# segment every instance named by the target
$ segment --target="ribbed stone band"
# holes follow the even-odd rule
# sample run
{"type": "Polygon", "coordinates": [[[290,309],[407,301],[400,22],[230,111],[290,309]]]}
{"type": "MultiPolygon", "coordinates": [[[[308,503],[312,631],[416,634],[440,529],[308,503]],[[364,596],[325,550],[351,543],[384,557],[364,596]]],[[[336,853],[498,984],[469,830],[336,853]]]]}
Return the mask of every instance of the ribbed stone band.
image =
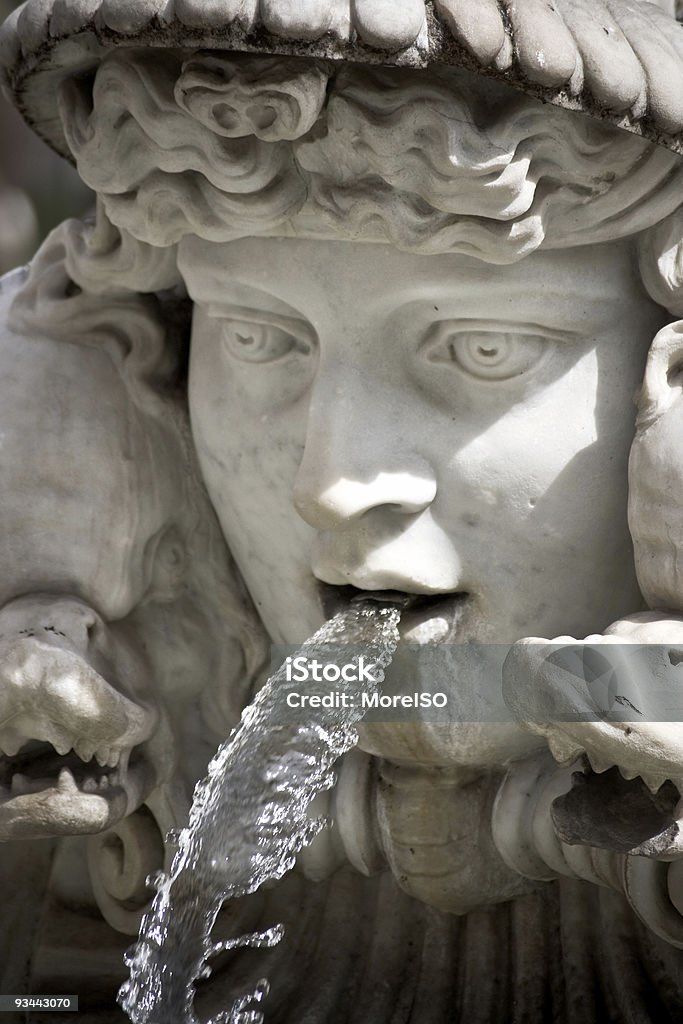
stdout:
{"type": "Polygon", "coordinates": [[[93,70],[109,50],[122,46],[193,47],[313,56],[412,67],[451,64],[490,76],[552,103],[596,116],[683,154],[683,29],[670,14],[671,0],[651,4],[637,0],[28,0],[0,29],[0,60],[7,88],[29,124],[58,151],[68,155],[57,111],[57,86],[64,77],[93,70]]]}

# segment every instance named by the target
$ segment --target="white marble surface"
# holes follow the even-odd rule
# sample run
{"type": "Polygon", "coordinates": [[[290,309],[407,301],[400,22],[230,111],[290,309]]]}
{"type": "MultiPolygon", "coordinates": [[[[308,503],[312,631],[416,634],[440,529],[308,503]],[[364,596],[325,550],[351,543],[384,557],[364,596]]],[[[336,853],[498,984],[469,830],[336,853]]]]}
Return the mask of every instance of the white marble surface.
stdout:
{"type": "MultiPolygon", "coordinates": [[[[658,997],[676,1007],[683,894],[680,840],[643,855],[560,840],[552,806],[571,786],[571,766],[601,774],[617,765],[632,784],[683,786],[681,725],[657,719],[649,677],[623,681],[623,696],[648,711],[636,722],[542,720],[547,700],[561,695],[575,716],[587,707],[584,689],[568,692],[542,652],[588,639],[602,649],[654,645],[678,652],[681,635],[680,395],[681,227],[677,209],[683,172],[673,152],[462,73],[371,70],[301,60],[136,50],[106,56],[90,87],[83,78],[60,88],[64,132],[82,175],[99,193],[96,224],[65,223],[45,244],[30,269],[3,280],[1,327],[0,657],[1,837],[61,843],[34,896],[52,931],[33,948],[25,926],[11,971],[68,982],[73,965],[54,939],[85,914],[93,945],[91,977],[115,977],[118,936],[133,934],[146,902],[145,875],[162,861],[161,836],[186,816],[193,784],[263,677],[268,641],[298,645],[326,616],[323,584],[419,596],[402,620],[402,651],[384,683],[390,697],[435,688],[426,652],[436,643],[447,711],[439,722],[419,711],[404,723],[366,723],[333,793],[321,804],[335,824],[299,861],[297,878],[272,894],[274,908],[327,905],[330,918],[302,948],[311,951],[331,922],[347,954],[357,940],[349,917],[370,895],[393,922],[383,933],[394,966],[385,991],[394,993],[410,962],[400,936],[418,920],[449,929],[447,915],[469,915],[455,949],[479,972],[486,924],[539,906],[536,889],[565,893],[567,878],[614,891],[601,918],[645,964],[648,951],[668,965],[658,997]],[[350,866],[370,879],[345,904],[350,866]]],[[[319,31],[320,5],[261,4],[260,13],[283,34],[319,31]]],[[[308,972],[318,1021],[343,1019],[327,957],[308,972]]],[[[435,971],[425,952],[411,985],[434,989],[438,1020],[452,1012],[451,969],[435,971]]],[[[104,11],[116,31],[137,31],[145,12],[111,2],[104,11]]],[[[589,933],[591,915],[565,906],[556,912],[571,938],[589,933]]],[[[536,949],[519,978],[543,980],[553,965],[536,949]]],[[[378,10],[357,2],[352,11],[371,42],[378,10]]],[[[395,33],[421,19],[422,5],[405,3],[395,33]]],[[[510,940],[515,958],[536,936],[519,928],[510,940]]],[[[611,56],[592,85],[609,99],[611,56]]],[[[637,19],[640,5],[609,3],[604,10],[637,19]]],[[[571,981],[577,961],[570,947],[557,957],[571,981]]],[[[212,992],[222,1000],[233,980],[220,970],[212,992]]],[[[274,1020],[302,1019],[285,998],[274,1020]]],[[[524,40],[530,3],[514,14],[524,40]]],[[[494,1012],[483,1005],[471,1019],[491,1024],[494,1012]]],[[[599,975],[600,1000],[612,998],[608,977],[599,975]]],[[[230,9],[246,23],[254,11],[244,3],[230,9]]],[[[22,26],[41,27],[32,2],[22,26]]],[[[631,101],[631,72],[617,84],[631,101]]],[[[585,5],[576,5],[577,24],[590,21],[585,5]]],[[[386,1006],[365,1020],[392,1020],[386,1006]]],[[[3,862],[13,872],[16,843],[3,862]]],[[[680,806],[666,811],[678,829],[680,806]]]]}

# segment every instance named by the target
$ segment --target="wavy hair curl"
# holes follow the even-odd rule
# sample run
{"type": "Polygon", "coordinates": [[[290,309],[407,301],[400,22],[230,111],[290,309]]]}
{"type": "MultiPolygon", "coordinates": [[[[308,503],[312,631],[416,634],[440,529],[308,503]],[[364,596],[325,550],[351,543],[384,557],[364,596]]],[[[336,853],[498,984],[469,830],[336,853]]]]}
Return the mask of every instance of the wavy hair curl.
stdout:
{"type": "MultiPolygon", "coordinates": [[[[91,84],[76,80],[63,85],[61,108],[67,138],[82,178],[98,193],[105,215],[125,239],[137,239],[144,264],[150,246],[168,250],[189,233],[217,243],[251,235],[283,233],[390,243],[404,250],[424,254],[454,252],[505,265],[543,248],[564,248],[636,235],[667,217],[679,204],[683,181],[683,164],[677,155],[591,118],[558,109],[462,71],[365,68],[297,58],[270,58],[218,53],[153,52],[147,49],[113,53],[104,60],[91,84]]],[[[173,280],[168,265],[155,281],[173,280]]]]}

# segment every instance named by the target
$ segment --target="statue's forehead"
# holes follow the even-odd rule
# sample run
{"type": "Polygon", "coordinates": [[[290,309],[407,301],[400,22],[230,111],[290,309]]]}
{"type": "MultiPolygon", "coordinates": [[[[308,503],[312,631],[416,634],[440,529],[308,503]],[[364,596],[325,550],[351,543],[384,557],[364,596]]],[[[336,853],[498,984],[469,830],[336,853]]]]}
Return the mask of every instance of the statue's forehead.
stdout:
{"type": "Polygon", "coordinates": [[[648,302],[634,272],[631,244],[623,242],[537,253],[511,265],[498,266],[459,254],[422,255],[402,252],[390,245],[283,238],[249,238],[216,245],[192,236],[179,245],[179,267],[193,301],[209,306],[248,305],[258,308],[274,302],[295,311],[317,313],[333,309],[355,297],[367,307],[390,310],[416,302],[453,299],[470,316],[480,309],[483,315],[493,302],[500,310],[544,310],[549,319],[571,315],[585,320],[604,315],[612,316],[623,307],[648,302]]]}

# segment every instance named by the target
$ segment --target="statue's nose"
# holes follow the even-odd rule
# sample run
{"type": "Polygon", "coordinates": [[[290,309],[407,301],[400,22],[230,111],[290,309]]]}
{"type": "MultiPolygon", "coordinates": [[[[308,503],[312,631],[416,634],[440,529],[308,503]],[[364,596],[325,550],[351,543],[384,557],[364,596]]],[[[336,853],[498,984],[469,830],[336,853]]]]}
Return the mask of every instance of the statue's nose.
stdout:
{"type": "Polygon", "coordinates": [[[329,396],[318,396],[310,409],[306,443],[294,490],[295,506],[304,520],[318,530],[332,530],[346,526],[375,509],[381,509],[407,515],[419,513],[433,502],[437,489],[436,476],[428,461],[417,451],[416,434],[402,418],[401,411],[373,388],[371,394],[351,396],[337,394],[337,402],[329,396]]]}
{"type": "Polygon", "coordinates": [[[361,480],[342,475],[335,480],[316,486],[307,474],[299,477],[295,490],[295,504],[301,516],[311,525],[318,529],[328,530],[349,524],[374,509],[381,508],[405,514],[418,513],[430,505],[436,495],[436,485],[433,479],[410,472],[378,472],[372,479],[361,480]]]}

